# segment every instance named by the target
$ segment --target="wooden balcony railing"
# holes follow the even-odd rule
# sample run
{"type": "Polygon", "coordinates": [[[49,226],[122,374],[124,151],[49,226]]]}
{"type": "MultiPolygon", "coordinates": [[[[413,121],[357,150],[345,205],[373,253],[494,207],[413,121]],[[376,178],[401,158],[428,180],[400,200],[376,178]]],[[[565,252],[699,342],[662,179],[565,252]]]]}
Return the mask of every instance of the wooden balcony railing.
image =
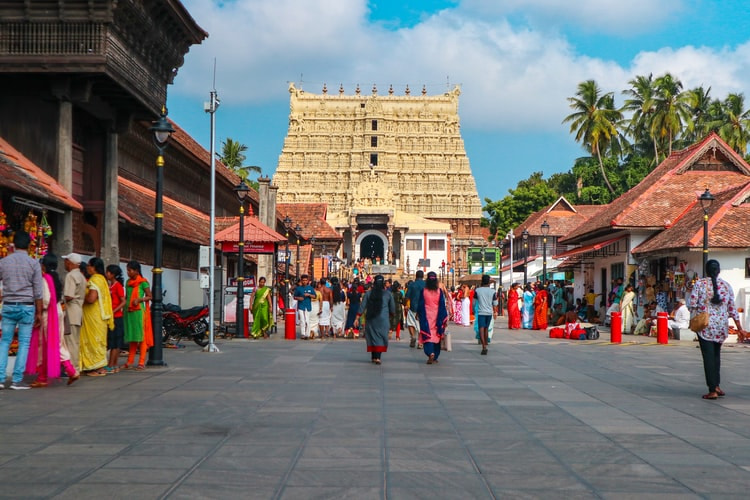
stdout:
{"type": "Polygon", "coordinates": [[[106,28],[103,24],[89,23],[64,24],[60,23],[0,23],[0,55],[39,56],[74,56],[91,54],[100,55],[104,53],[106,28]]]}

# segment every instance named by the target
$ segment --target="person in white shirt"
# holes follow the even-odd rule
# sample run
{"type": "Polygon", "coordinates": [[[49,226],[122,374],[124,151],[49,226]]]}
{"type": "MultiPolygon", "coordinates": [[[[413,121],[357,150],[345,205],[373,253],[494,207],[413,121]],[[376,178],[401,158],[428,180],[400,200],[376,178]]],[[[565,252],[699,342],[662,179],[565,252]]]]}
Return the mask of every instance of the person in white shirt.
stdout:
{"type": "Polygon", "coordinates": [[[668,322],[669,329],[686,329],[689,327],[690,317],[690,311],[686,305],[686,301],[683,297],[678,300],[678,306],[673,312],[668,322]]]}

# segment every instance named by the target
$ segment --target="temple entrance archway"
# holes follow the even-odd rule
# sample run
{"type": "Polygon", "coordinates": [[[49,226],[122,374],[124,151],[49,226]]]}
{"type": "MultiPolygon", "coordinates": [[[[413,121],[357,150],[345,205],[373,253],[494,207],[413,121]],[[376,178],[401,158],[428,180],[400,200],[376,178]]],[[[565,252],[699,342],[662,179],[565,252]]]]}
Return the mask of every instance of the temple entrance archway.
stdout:
{"type": "Polygon", "coordinates": [[[370,258],[374,263],[377,257],[380,257],[381,262],[385,263],[385,255],[386,241],[382,233],[375,231],[367,231],[358,238],[358,258],[370,258]]]}

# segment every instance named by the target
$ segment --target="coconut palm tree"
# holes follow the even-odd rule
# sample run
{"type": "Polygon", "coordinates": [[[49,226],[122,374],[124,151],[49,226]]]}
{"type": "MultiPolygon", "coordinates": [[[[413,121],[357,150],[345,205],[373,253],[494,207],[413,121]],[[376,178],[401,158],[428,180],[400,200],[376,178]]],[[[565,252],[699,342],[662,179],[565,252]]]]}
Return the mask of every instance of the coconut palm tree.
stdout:
{"type": "Polygon", "coordinates": [[[747,150],[747,144],[750,139],[750,110],[744,109],[744,96],[742,93],[738,94],[730,93],[724,101],[725,123],[719,129],[719,134],[725,142],[737,152],[744,156],[747,150]]]}
{"type": "Polygon", "coordinates": [[[674,140],[682,134],[684,130],[692,131],[693,127],[690,106],[690,97],[688,93],[682,91],[682,82],[668,73],[656,79],[654,83],[656,90],[654,116],[651,125],[651,134],[658,140],[663,142],[667,151],[667,156],[671,155],[674,140]]]}
{"type": "Polygon", "coordinates": [[[684,137],[686,143],[689,144],[696,142],[709,133],[713,128],[714,118],[712,108],[712,99],[710,95],[711,87],[705,88],[701,85],[688,91],[687,92],[693,124],[693,130],[684,137]]]}
{"type": "Polygon", "coordinates": [[[611,194],[615,192],[606,174],[602,159],[602,153],[615,144],[619,145],[619,133],[616,125],[622,118],[622,113],[614,107],[613,93],[603,93],[594,80],[587,80],[578,85],[575,97],[568,98],[570,108],[574,110],[572,114],[566,117],[562,123],[570,123],[570,133],[575,133],[575,140],[580,143],[598,159],[601,174],[611,194]]]}
{"type": "Polygon", "coordinates": [[[245,153],[249,148],[245,145],[228,137],[222,144],[222,153],[217,155],[224,165],[233,171],[245,181],[249,175],[249,172],[261,173],[261,168],[257,166],[247,166],[243,165],[246,159],[245,153]]]}
{"type": "Polygon", "coordinates": [[[630,88],[621,93],[630,97],[624,101],[623,110],[633,112],[627,124],[626,133],[629,134],[635,144],[640,144],[651,143],[654,151],[654,159],[658,158],[658,145],[656,140],[651,132],[651,123],[653,119],[655,110],[655,97],[656,91],[652,74],[646,76],[637,76],[633,79],[629,81],[630,88]]]}

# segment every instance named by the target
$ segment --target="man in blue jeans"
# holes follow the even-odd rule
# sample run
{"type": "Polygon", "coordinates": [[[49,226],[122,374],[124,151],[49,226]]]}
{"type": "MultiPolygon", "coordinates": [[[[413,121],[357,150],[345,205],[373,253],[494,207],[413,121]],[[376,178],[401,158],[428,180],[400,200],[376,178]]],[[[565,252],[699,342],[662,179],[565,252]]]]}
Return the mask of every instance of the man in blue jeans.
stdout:
{"type": "Polygon", "coordinates": [[[15,251],[0,261],[0,280],[3,284],[2,301],[2,337],[0,337],[0,374],[2,378],[1,390],[5,388],[6,373],[9,347],[14,337],[14,333],[18,328],[18,349],[10,386],[10,389],[18,390],[29,389],[29,385],[22,382],[33,328],[41,325],[42,313],[42,277],[40,263],[28,255],[30,240],[29,234],[20,230],[14,234],[13,240],[15,251]]]}
{"type": "Polygon", "coordinates": [[[475,300],[477,304],[477,317],[476,319],[482,348],[481,355],[487,355],[488,335],[488,329],[491,322],[497,315],[498,302],[497,295],[493,289],[489,287],[490,283],[490,276],[484,273],[481,278],[481,286],[475,290],[475,300]]]}

